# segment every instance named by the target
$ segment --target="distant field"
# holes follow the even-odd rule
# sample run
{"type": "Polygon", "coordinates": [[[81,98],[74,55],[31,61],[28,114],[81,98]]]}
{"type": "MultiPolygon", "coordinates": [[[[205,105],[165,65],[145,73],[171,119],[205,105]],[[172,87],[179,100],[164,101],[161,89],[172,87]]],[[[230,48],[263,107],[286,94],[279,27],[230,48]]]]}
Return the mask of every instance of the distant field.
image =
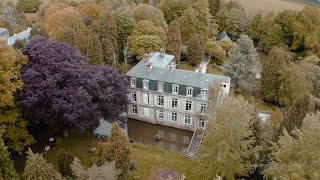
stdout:
{"type": "Polygon", "coordinates": [[[299,1],[301,0],[239,0],[239,1],[242,5],[248,14],[249,18],[250,17],[259,12],[260,13],[266,13],[272,11],[275,13],[288,9],[291,10],[296,10],[298,11],[303,9],[306,4],[302,1],[304,0],[299,1]]]}

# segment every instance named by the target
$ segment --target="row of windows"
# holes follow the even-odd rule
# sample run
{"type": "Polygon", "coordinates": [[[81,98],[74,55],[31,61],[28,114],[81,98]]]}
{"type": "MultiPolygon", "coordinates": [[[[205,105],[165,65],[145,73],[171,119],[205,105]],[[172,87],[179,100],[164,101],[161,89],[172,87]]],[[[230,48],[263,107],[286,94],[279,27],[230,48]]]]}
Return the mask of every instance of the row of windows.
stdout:
{"type": "MultiPolygon", "coordinates": [[[[192,116],[188,115],[184,115],[183,120],[182,118],[182,123],[190,125],[192,124],[192,116]]],[[[178,114],[179,113],[173,112],[169,115],[170,120],[174,122],[178,122],[178,114]]],[[[160,120],[164,119],[164,111],[162,110],[158,110],[157,113],[157,118],[160,120]]],[[[137,105],[132,105],[132,106],[131,110],[132,114],[138,114],[138,110],[137,105]]],[[[205,125],[205,121],[203,119],[199,119],[198,124],[199,127],[204,127],[205,125]]],[[[149,117],[149,108],[144,108],[143,111],[144,111],[143,113],[145,117],[149,117]]]]}
{"type": "MultiPolygon", "coordinates": [[[[179,85],[175,84],[173,84],[172,87],[172,93],[174,94],[178,94],[179,90],[179,85]]],[[[186,90],[186,96],[192,96],[193,94],[193,88],[191,87],[187,87],[186,90]]],[[[158,82],[158,91],[164,91],[164,83],[162,82],[158,82]]],[[[207,90],[203,89],[202,91],[201,89],[201,96],[203,99],[207,99],[207,90]]],[[[143,88],[145,89],[149,89],[149,81],[147,80],[143,80],[143,88]]],[[[136,87],[136,80],[135,78],[131,78],[131,85],[132,87],[136,87]]]]}
{"type": "MultiPolygon", "coordinates": [[[[193,102],[189,100],[187,100],[185,104],[185,106],[184,110],[188,111],[192,111],[192,108],[193,102]]],[[[172,98],[171,101],[171,108],[176,109],[178,108],[178,99],[176,98],[172,98]]],[[[150,104],[150,95],[145,93],[143,95],[143,103],[146,104],[150,104]]],[[[160,106],[164,106],[164,96],[158,96],[157,101],[158,101],[157,105],[160,106]]],[[[204,104],[201,104],[200,111],[201,114],[205,114],[206,112],[206,104],[202,103],[204,104]]],[[[131,95],[131,99],[133,102],[137,102],[137,94],[136,92],[132,92],[131,95]]]]}

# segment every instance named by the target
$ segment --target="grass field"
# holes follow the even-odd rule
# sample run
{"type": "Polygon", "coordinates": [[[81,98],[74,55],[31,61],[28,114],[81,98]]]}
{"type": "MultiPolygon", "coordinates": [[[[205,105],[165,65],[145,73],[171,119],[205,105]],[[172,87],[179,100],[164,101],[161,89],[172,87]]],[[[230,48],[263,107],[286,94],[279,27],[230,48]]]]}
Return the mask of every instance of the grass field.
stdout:
{"type": "MultiPolygon", "coordinates": [[[[140,180],[150,179],[155,172],[162,169],[169,169],[173,170],[180,175],[184,174],[188,179],[197,179],[196,174],[191,171],[195,166],[196,161],[189,160],[183,157],[179,154],[174,152],[168,152],[154,147],[138,144],[132,144],[132,159],[137,161],[137,170],[130,173],[129,179],[142,179],[140,180]]],[[[55,147],[53,148],[44,156],[47,161],[53,164],[57,170],[57,158],[59,149],[62,148],[80,158],[84,166],[89,167],[93,163],[94,159],[94,155],[90,153],[90,148],[97,147],[98,143],[104,140],[94,138],[96,137],[86,134],[71,134],[67,139],[57,138],[57,142],[55,147]]]]}
{"type": "Polygon", "coordinates": [[[242,5],[247,13],[248,17],[252,17],[254,14],[259,13],[266,13],[272,11],[275,13],[277,13],[284,10],[296,10],[298,11],[303,9],[306,4],[302,1],[304,0],[239,0],[239,1],[242,5]]]}

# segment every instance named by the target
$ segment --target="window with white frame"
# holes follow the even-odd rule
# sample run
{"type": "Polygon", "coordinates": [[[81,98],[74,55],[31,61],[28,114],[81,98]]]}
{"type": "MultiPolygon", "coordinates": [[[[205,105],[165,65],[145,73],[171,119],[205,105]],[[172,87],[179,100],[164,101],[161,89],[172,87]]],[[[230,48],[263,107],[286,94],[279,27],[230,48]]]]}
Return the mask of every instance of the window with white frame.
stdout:
{"type": "Polygon", "coordinates": [[[192,117],[189,115],[185,115],[184,118],[184,123],[190,125],[192,124],[192,117]]]}
{"type": "Polygon", "coordinates": [[[133,102],[137,102],[137,93],[136,92],[132,92],[131,97],[131,99],[133,102]]]}
{"type": "Polygon", "coordinates": [[[150,97],[149,96],[151,95],[144,93],[143,94],[143,100],[144,104],[149,104],[150,102],[150,97]]]}
{"type": "Polygon", "coordinates": [[[147,80],[143,80],[143,88],[145,89],[149,89],[149,81],[147,80]]]}
{"type": "Polygon", "coordinates": [[[171,120],[177,122],[177,113],[176,112],[172,112],[171,120]]]}
{"type": "Polygon", "coordinates": [[[207,97],[208,91],[206,90],[202,90],[201,95],[202,93],[202,99],[207,99],[207,97]]]}
{"type": "Polygon", "coordinates": [[[144,117],[149,117],[149,108],[143,108],[143,113],[144,117]]]}
{"type": "Polygon", "coordinates": [[[178,92],[179,86],[175,84],[173,85],[172,86],[172,93],[174,94],[178,94],[178,92]]]}
{"type": "Polygon", "coordinates": [[[130,83],[132,87],[135,87],[136,85],[136,78],[131,78],[130,83]]]}
{"type": "Polygon", "coordinates": [[[172,98],[172,108],[175,108],[175,110],[178,106],[178,99],[176,98],[172,98]]]}
{"type": "Polygon", "coordinates": [[[186,95],[188,96],[192,96],[193,92],[193,88],[191,87],[187,87],[187,90],[186,95]]]}
{"type": "Polygon", "coordinates": [[[158,113],[158,119],[163,119],[164,118],[164,114],[163,110],[159,110],[158,113]]]}
{"type": "Polygon", "coordinates": [[[198,127],[205,127],[205,120],[201,119],[199,119],[198,123],[198,127]]]}
{"type": "Polygon", "coordinates": [[[136,105],[132,105],[132,114],[137,114],[138,112],[137,106],[136,105]]]}
{"type": "Polygon", "coordinates": [[[200,111],[201,114],[206,114],[206,104],[201,104],[200,111]]]}
{"type": "Polygon", "coordinates": [[[188,111],[192,111],[192,101],[186,101],[186,109],[184,110],[188,111]]]}
{"type": "Polygon", "coordinates": [[[164,96],[158,96],[158,106],[164,106],[164,96]]]}
{"type": "Polygon", "coordinates": [[[160,82],[158,82],[158,91],[163,91],[164,89],[164,83],[160,82]]]}

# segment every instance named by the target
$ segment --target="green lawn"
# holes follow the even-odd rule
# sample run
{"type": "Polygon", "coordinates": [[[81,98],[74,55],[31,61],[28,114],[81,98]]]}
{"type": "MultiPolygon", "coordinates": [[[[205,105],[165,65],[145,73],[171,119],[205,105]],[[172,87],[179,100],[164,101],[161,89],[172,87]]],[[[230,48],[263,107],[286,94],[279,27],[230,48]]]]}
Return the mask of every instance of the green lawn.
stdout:
{"type": "MultiPolygon", "coordinates": [[[[189,61],[182,61],[178,67],[176,68],[190,71],[195,71],[196,67],[192,65],[189,61]]],[[[223,73],[218,68],[214,66],[209,64],[207,67],[207,72],[205,73],[212,74],[223,75],[223,73]]]]}
{"type": "MultiPolygon", "coordinates": [[[[195,174],[190,170],[194,169],[196,162],[185,158],[180,155],[180,154],[172,152],[167,152],[158,148],[153,147],[139,144],[133,144],[132,147],[132,159],[137,161],[137,170],[130,173],[129,179],[150,179],[154,172],[160,169],[171,169],[175,171],[180,175],[185,174],[188,179],[197,179],[195,174]]],[[[44,156],[47,161],[53,164],[57,170],[57,158],[59,149],[62,148],[80,158],[83,164],[87,167],[91,166],[94,160],[94,155],[90,153],[90,148],[97,147],[98,143],[104,141],[93,136],[88,134],[73,133],[67,138],[57,138],[57,145],[53,148],[44,156]]]]}

